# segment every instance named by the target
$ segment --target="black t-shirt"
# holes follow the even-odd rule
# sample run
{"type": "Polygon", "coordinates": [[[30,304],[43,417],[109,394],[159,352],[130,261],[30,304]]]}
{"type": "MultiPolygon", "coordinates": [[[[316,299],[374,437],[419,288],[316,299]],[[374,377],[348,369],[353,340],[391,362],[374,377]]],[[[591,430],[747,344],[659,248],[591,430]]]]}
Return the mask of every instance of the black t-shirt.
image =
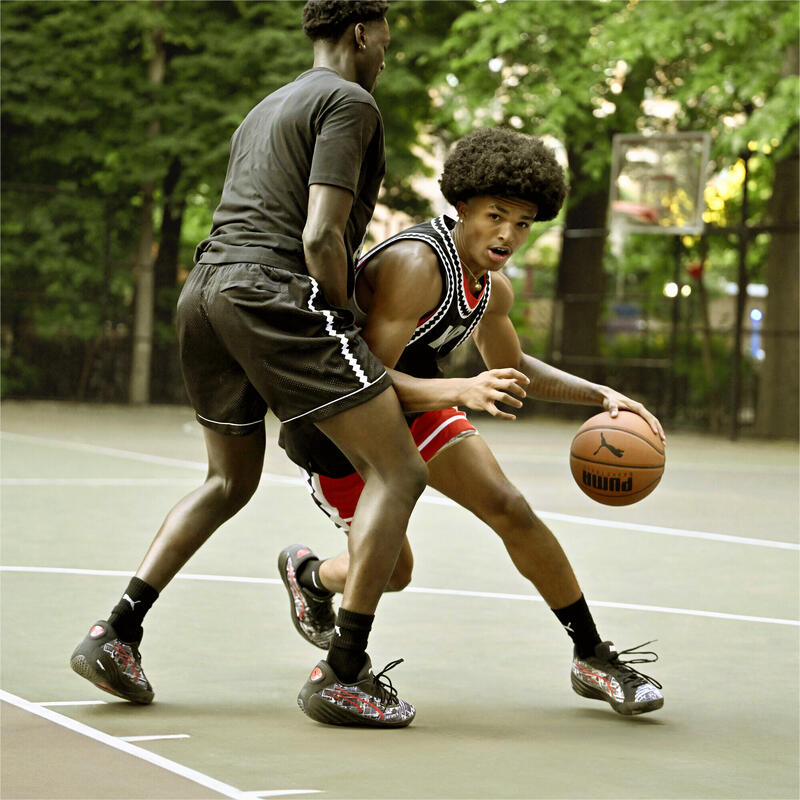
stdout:
{"type": "Polygon", "coordinates": [[[215,264],[245,262],[263,263],[297,272],[306,272],[301,234],[307,219],[309,185],[328,184],[351,191],[355,197],[345,233],[345,245],[352,268],[353,254],[361,244],[374,208],[385,169],[383,122],[371,93],[327,68],[313,68],[265,98],[251,110],[232,137],[229,164],[221,199],[213,217],[211,234],[196,248],[195,261],[215,264]]]}

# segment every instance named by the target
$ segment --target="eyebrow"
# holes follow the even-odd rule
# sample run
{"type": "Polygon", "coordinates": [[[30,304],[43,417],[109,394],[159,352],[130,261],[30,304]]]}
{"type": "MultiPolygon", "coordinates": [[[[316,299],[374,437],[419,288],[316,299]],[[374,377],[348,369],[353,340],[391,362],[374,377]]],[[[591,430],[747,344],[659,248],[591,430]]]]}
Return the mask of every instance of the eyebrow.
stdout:
{"type": "MultiPolygon", "coordinates": [[[[507,214],[512,213],[506,208],[496,203],[491,203],[490,207],[507,214]]],[[[522,219],[530,220],[534,221],[536,219],[535,215],[522,214],[522,219]]]]}

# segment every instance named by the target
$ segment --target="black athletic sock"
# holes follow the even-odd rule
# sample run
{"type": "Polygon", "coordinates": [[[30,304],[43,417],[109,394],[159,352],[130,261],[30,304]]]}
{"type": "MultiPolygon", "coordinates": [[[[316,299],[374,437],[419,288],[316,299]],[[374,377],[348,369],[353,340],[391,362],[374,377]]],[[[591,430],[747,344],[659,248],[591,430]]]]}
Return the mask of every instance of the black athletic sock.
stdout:
{"type": "Polygon", "coordinates": [[[552,610],[575,644],[577,655],[581,658],[592,656],[596,645],[601,642],[593,618],[582,594],[578,601],[564,608],[552,610]]]}
{"type": "Polygon", "coordinates": [[[126,591],[109,616],[108,621],[114,628],[120,640],[127,642],[139,642],[142,637],[142,620],[160,594],[144,581],[134,577],[130,582],[126,591]]]}
{"type": "Polygon", "coordinates": [[[319,559],[310,559],[302,565],[297,575],[297,579],[300,585],[314,595],[323,599],[331,597],[334,594],[324,586],[319,575],[319,571],[323,561],[319,559]]]}
{"type": "Polygon", "coordinates": [[[350,611],[340,608],[337,615],[335,632],[327,658],[328,662],[339,679],[345,683],[354,682],[365,662],[367,643],[374,616],[350,611]]]}

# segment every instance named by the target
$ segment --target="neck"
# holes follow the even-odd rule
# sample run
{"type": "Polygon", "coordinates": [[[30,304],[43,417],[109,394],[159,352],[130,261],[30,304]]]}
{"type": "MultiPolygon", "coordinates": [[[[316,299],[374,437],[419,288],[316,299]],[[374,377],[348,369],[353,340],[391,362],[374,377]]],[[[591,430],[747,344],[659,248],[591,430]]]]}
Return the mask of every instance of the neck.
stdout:
{"type": "Polygon", "coordinates": [[[466,271],[472,282],[472,286],[476,288],[480,287],[480,279],[485,272],[472,269],[467,263],[465,256],[466,250],[461,241],[463,224],[459,221],[456,225],[453,235],[453,239],[461,264],[466,271]]]}
{"type": "Polygon", "coordinates": [[[355,69],[350,54],[345,52],[339,47],[332,47],[328,44],[324,42],[317,42],[314,48],[314,56],[313,67],[316,68],[324,67],[332,70],[348,81],[355,82],[355,69]]]}

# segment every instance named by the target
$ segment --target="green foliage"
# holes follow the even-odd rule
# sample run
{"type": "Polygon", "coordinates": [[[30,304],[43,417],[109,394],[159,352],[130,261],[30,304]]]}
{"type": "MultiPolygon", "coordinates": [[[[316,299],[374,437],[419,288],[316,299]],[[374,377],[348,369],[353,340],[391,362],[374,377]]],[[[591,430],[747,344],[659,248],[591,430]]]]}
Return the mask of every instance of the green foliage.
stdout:
{"type": "MultiPolygon", "coordinates": [[[[135,0],[123,3],[78,1],[67,3],[8,0],[2,4],[3,322],[6,342],[17,342],[22,336],[96,338],[106,323],[131,327],[134,262],[144,186],[155,190],[157,224],[165,201],[185,210],[179,261],[184,270],[191,266],[194,247],[208,232],[226,171],[229,138],[244,116],[264,96],[312,66],[312,47],[299,27],[303,2],[236,2],[204,0],[135,0]],[[165,49],[163,79],[154,83],[148,71],[159,37],[165,49]],[[113,204],[110,257],[105,255],[105,204],[113,204]],[[171,165],[178,165],[179,179],[167,198],[162,188],[171,165]]],[[[408,177],[423,168],[412,152],[420,122],[429,116],[428,83],[437,66],[431,46],[462,8],[460,3],[397,2],[389,12],[394,39],[377,99],[384,109],[388,157],[387,196],[395,207],[426,215],[429,210],[412,189],[408,177]]],[[[156,301],[167,319],[177,291],[163,289],[156,301]]],[[[169,325],[157,322],[156,339],[163,342],[175,338],[169,325]]]]}

